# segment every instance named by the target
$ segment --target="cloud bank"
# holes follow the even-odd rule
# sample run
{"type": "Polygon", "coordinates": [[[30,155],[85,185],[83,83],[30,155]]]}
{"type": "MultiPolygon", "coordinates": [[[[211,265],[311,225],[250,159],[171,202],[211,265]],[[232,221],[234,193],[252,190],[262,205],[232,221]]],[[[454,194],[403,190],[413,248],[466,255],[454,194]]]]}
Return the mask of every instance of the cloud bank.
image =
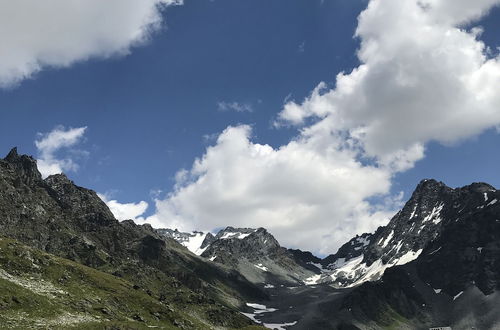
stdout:
{"type": "Polygon", "coordinates": [[[358,57],[362,64],[349,73],[341,73],[337,76],[336,88],[328,90],[323,82],[319,84],[308,99],[301,103],[289,102],[279,116],[282,123],[301,125],[308,117],[321,120],[318,124],[307,129],[315,129],[320,125],[326,125],[329,130],[342,131],[359,142],[368,156],[376,157],[380,162],[389,163],[406,151],[410,157],[410,162],[416,159],[415,150],[432,140],[444,143],[452,143],[476,135],[500,122],[499,103],[500,67],[498,54],[492,58],[492,53],[479,38],[481,34],[481,27],[466,30],[458,25],[471,22],[487,12],[498,0],[468,2],[445,0],[372,0],[365,11],[360,15],[356,35],[361,41],[358,57]]]}
{"type": "Polygon", "coordinates": [[[44,1],[30,0],[18,0],[14,1],[3,1],[0,5],[0,39],[2,43],[0,50],[0,88],[11,87],[28,78],[47,67],[61,68],[69,66],[74,63],[92,58],[107,58],[111,56],[128,54],[130,48],[144,43],[162,24],[161,8],[170,5],[181,4],[183,0],[71,0],[48,0],[44,1]]]}
{"type": "Polygon", "coordinates": [[[354,234],[373,230],[388,221],[390,216],[400,205],[402,195],[390,196],[392,179],[395,173],[407,170],[424,157],[425,144],[430,141],[452,144],[500,124],[500,68],[498,54],[488,49],[480,39],[480,27],[469,29],[462,28],[484,15],[500,1],[412,0],[371,0],[360,16],[356,34],[361,43],[357,54],[361,65],[350,72],[338,74],[334,89],[321,82],[303,102],[287,102],[278,116],[276,126],[291,125],[298,127],[298,135],[289,143],[278,148],[252,142],[250,127],[244,125],[227,128],[201,158],[197,159],[191,168],[178,173],[174,190],[166,199],[155,201],[157,212],[146,220],[158,227],[210,230],[222,226],[265,226],[286,246],[297,247],[321,253],[331,253],[354,234]]]}

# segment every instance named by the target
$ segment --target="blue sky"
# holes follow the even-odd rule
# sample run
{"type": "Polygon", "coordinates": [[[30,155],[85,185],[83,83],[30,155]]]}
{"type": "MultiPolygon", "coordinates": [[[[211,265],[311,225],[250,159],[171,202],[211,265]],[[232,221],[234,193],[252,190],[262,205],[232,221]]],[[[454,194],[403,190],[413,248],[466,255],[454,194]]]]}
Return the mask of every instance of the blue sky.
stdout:
{"type": "Polygon", "coordinates": [[[115,197],[126,202],[147,198],[151,189],[170,190],[174,174],[181,168],[190,166],[194,159],[202,154],[207,144],[203,136],[219,133],[228,125],[243,123],[255,125],[257,141],[279,146],[293,136],[294,131],[271,129],[271,122],[282,107],[284,99],[290,95],[299,100],[306,96],[319,81],[333,81],[336,72],[347,70],[357,63],[354,53],[358,43],[352,38],[356,24],[356,17],[365,5],[364,1],[290,1],[216,1],[194,0],[165,10],[166,22],[164,28],[156,33],[146,46],[134,48],[130,55],[106,60],[97,59],[83,62],[66,69],[45,70],[16,88],[0,91],[0,106],[4,111],[2,149],[8,151],[11,146],[18,145],[21,151],[36,155],[34,142],[37,132],[49,132],[57,125],[72,127],[89,126],[82,149],[91,150],[91,156],[82,162],[79,172],[68,174],[79,184],[100,191],[114,191],[115,197]],[[216,103],[224,101],[251,104],[254,111],[250,113],[220,112],[216,103]],[[13,121],[23,124],[13,126],[13,121]]]}
{"type": "MultiPolygon", "coordinates": [[[[182,4],[161,9],[161,28],[156,27],[137,45],[130,41],[125,51],[111,48],[82,54],[71,59],[43,65],[28,78],[6,83],[0,91],[0,107],[2,111],[0,148],[6,155],[11,147],[18,145],[20,152],[42,157],[34,142],[53,130],[87,127],[81,138],[69,147],[55,150],[52,156],[58,159],[70,159],[75,166],[66,172],[77,184],[93,189],[120,203],[148,202],[150,208],[141,216],[162,215],[155,207],[154,198],[168,199],[169,193],[175,194],[175,184],[186,187],[202,177],[193,172],[187,183],[175,176],[181,169],[192,170],[193,161],[203,156],[208,146],[218,145],[217,138],[228,126],[249,125],[252,144],[270,145],[276,150],[299,138],[301,130],[324,118],[322,110],[311,110],[314,115],[302,113],[300,125],[286,116],[285,105],[292,102],[305,108],[304,102],[320,82],[325,82],[326,89],[335,90],[337,73],[349,72],[360,65],[357,50],[363,37],[353,37],[358,25],[358,16],[368,5],[368,0],[254,0],[250,1],[218,0],[187,0],[182,4]],[[285,124],[275,125],[281,120],[289,121],[285,124]]],[[[491,124],[481,122],[471,134],[444,136],[437,133],[421,134],[397,150],[405,150],[412,143],[422,143],[426,155],[416,156],[409,168],[376,174],[385,179],[372,184],[386,187],[372,189],[360,198],[381,203],[403,191],[403,200],[390,202],[383,216],[391,214],[409,195],[422,178],[435,178],[453,186],[465,185],[475,181],[486,181],[500,188],[498,172],[500,138],[495,129],[497,119],[492,118],[491,124]]],[[[495,59],[500,41],[500,10],[490,4],[481,20],[449,25],[465,29],[481,25],[484,31],[478,38],[492,49],[487,55],[495,59]]],[[[382,221],[378,219],[371,224],[339,225],[350,229],[338,235],[331,233],[324,238],[336,243],[325,244],[315,252],[323,253],[336,248],[341,240],[351,235],[376,227],[382,221]]],[[[196,219],[187,229],[206,229],[242,223],[235,220],[235,215],[246,212],[240,208],[219,221],[200,226],[204,219],[196,219]]],[[[365,156],[368,165],[374,165],[390,151],[367,144],[365,156]]],[[[283,239],[304,226],[285,228],[281,223],[271,227],[283,239]]],[[[199,217],[203,209],[176,215],[178,220],[162,222],[173,227],[183,216],[199,217]]],[[[263,225],[261,221],[246,220],[249,226],[263,225]]],[[[298,243],[299,247],[314,249],[310,244],[298,243]]],[[[212,204],[224,209],[220,200],[212,204]]],[[[289,246],[295,240],[284,240],[289,246]]],[[[333,213],[329,221],[336,222],[333,213]]],[[[325,219],[319,227],[328,225],[325,219]]],[[[247,176],[253,174],[250,166],[247,176]]],[[[285,183],[282,189],[290,189],[285,183]]]]}

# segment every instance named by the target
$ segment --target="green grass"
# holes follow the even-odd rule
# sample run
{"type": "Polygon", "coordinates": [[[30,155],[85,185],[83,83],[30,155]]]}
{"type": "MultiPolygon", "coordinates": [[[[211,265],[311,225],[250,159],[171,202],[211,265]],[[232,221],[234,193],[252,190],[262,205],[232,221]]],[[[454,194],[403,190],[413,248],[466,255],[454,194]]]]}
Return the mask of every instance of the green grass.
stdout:
{"type": "MultiPolygon", "coordinates": [[[[165,301],[160,301],[145,290],[136,287],[127,280],[82,265],[63,258],[56,257],[34,249],[29,248],[13,240],[0,238],[0,327],[25,329],[32,328],[67,328],[71,326],[77,329],[145,329],[151,326],[166,329],[178,329],[174,324],[180,324],[192,329],[207,329],[211,327],[201,321],[197,314],[202,315],[206,310],[202,307],[187,309],[165,301]]],[[[178,295],[189,300],[185,292],[179,289],[178,295]]],[[[171,296],[176,292],[169,292],[171,296]]]]}

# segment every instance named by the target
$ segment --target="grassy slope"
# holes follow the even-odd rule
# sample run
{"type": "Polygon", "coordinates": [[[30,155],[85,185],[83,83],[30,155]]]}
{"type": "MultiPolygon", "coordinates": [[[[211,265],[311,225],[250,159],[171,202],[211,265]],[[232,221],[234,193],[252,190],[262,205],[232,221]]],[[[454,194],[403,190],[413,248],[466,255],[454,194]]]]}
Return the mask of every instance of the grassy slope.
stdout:
{"type": "Polygon", "coordinates": [[[168,298],[161,301],[144,290],[123,279],[38,250],[29,248],[14,240],[0,238],[0,327],[17,328],[67,328],[72,327],[86,329],[118,328],[123,329],[139,329],[151,327],[157,327],[165,329],[185,328],[198,329],[208,329],[212,328],[195,316],[210,312],[210,306],[189,303],[189,298],[181,291],[168,293],[168,298]],[[176,295],[176,299],[170,299],[176,295]]]}

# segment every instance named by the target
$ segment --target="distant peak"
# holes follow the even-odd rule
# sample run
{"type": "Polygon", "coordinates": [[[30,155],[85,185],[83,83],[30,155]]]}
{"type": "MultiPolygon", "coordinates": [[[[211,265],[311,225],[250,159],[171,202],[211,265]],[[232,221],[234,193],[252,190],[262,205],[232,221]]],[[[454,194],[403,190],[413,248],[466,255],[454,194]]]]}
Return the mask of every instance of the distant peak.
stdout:
{"type": "Polygon", "coordinates": [[[466,189],[472,191],[484,193],[485,192],[492,191],[496,191],[496,188],[489,184],[484,182],[475,182],[471,184],[463,187],[460,189],[466,189]]]}
{"type": "Polygon", "coordinates": [[[25,179],[25,182],[30,182],[41,180],[41,175],[37,168],[37,164],[36,160],[32,157],[27,155],[19,155],[16,147],[12,148],[8,154],[3,160],[8,163],[25,179]]]}
{"type": "Polygon", "coordinates": [[[24,154],[20,155],[18,153],[17,147],[13,147],[4,159],[4,161],[6,161],[10,163],[32,163],[36,168],[36,160],[32,157],[24,154]]]}
{"type": "Polygon", "coordinates": [[[8,154],[4,159],[4,160],[9,162],[17,158],[19,158],[18,151],[17,152],[17,147],[13,147],[8,154]]]}
{"type": "Polygon", "coordinates": [[[441,188],[448,187],[442,182],[438,181],[434,179],[424,179],[420,181],[415,190],[414,194],[426,194],[430,192],[431,191],[437,191],[441,189],[441,188]]]}
{"type": "Polygon", "coordinates": [[[444,185],[444,183],[436,180],[434,179],[424,179],[419,182],[418,187],[434,186],[439,185],[444,185]]]}
{"type": "Polygon", "coordinates": [[[72,182],[64,173],[60,173],[58,174],[54,174],[49,176],[44,180],[48,183],[56,183],[54,182],[63,183],[72,183],[72,182]]]}

